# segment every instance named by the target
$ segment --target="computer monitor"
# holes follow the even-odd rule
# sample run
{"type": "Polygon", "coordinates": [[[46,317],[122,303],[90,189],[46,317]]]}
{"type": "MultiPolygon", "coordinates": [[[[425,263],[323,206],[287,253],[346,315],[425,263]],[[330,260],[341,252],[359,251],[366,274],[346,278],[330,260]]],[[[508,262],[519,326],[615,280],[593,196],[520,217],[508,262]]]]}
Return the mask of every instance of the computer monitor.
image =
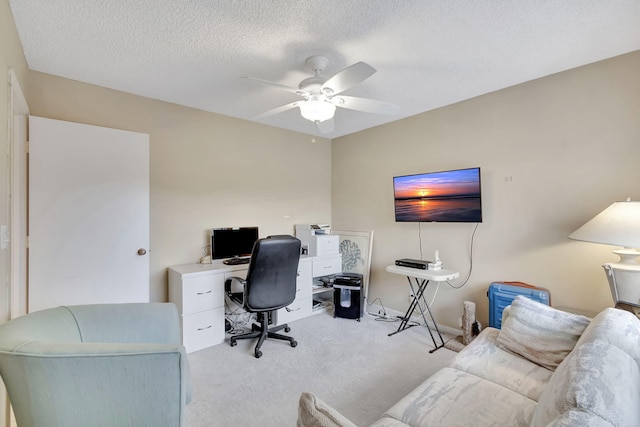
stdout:
{"type": "Polygon", "coordinates": [[[220,259],[238,257],[250,256],[255,242],[258,238],[258,227],[234,227],[232,228],[215,228],[211,229],[211,253],[212,259],[220,259]]]}

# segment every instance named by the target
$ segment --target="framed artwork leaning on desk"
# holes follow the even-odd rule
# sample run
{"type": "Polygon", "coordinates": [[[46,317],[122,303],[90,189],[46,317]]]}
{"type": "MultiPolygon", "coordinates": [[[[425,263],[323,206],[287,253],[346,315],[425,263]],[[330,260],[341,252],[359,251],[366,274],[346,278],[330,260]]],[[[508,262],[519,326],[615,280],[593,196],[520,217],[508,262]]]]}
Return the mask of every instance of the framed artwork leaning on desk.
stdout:
{"type": "MultiPolygon", "coordinates": [[[[373,230],[369,231],[354,231],[332,230],[331,233],[339,236],[339,248],[342,258],[342,272],[362,274],[362,291],[366,302],[368,302],[368,289],[371,260],[371,256],[373,237],[373,230]]],[[[365,303],[365,314],[367,313],[366,308],[368,304],[365,303]]]]}

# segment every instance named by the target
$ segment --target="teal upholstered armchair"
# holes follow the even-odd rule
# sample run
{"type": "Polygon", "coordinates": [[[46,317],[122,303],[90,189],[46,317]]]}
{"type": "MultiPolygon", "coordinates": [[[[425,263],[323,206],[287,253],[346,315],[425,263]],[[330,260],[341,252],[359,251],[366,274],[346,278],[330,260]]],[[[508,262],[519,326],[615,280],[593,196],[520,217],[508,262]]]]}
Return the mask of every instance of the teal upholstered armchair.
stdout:
{"type": "Polygon", "coordinates": [[[184,348],[180,343],[180,330],[177,309],[173,304],[157,303],[105,304],[58,307],[28,314],[0,325],[0,374],[5,383],[19,427],[38,426],[184,426],[185,405],[190,399],[190,383],[188,362],[184,348]]]}

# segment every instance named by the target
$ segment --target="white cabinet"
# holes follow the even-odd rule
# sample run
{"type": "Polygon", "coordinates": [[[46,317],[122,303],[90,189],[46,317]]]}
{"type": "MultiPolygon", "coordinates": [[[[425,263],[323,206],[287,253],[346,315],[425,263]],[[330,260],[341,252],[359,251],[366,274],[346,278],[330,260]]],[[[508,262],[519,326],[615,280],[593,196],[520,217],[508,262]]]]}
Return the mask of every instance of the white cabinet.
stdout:
{"type": "Polygon", "coordinates": [[[311,258],[300,258],[298,270],[296,298],[290,305],[281,309],[277,310],[274,323],[279,325],[306,317],[310,315],[312,310],[312,267],[311,258]]]}
{"type": "Polygon", "coordinates": [[[182,342],[188,353],[218,344],[223,342],[225,337],[224,324],[224,287],[225,271],[211,269],[211,265],[193,264],[169,267],[169,301],[176,304],[180,317],[182,336],[182,342]]]}

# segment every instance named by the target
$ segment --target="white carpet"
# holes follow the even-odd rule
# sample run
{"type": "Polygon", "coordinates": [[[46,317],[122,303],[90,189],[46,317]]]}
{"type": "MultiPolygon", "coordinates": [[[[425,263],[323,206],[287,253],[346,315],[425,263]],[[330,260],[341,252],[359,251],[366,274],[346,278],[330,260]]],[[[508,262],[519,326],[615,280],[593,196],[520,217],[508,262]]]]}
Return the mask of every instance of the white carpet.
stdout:
{"type": "MultiPolygon", "coordinates": [[[[311,391],[359,426],[369,425],[383,414],[386,410],[436,371],[449,363],[456,353],[443,347],[430,355],[433,344],[425,327],[415,327],[390,337],[386,335],[398,328],[398,323],[382,322],[366,316],[359,322],[349,319],[334,318],[327,312],[289,323],[292,330],[289,334],[296,338],[299,346],[292,348],[287,341],[267,340],[262,347],[263,355],[259,360],[253,357],[254,340],[241,340],[236,347],[229,347],[228,342],[189,354],[193,384],[193,401],[187,406],[187,423],[188,427],[243,426],[296,426],[298,397],[302,391],[311,391]]],[[[453,337],[445,336],[445,341],[453,337]]]]}

